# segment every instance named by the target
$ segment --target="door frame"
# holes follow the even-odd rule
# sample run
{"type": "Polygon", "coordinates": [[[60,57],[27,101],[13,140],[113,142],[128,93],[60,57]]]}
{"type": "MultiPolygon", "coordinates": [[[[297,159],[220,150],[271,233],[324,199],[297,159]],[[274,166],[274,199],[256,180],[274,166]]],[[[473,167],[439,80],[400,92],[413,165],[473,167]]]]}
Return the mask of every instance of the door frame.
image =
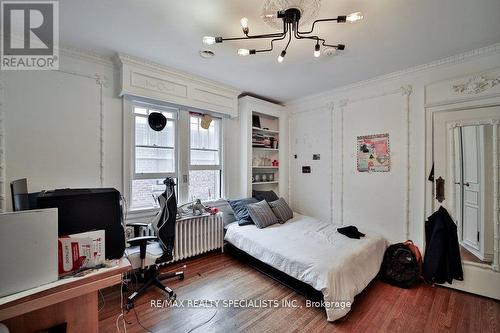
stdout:
{"type": "MultiPolygon", "coordinates": [[[[439,112],[465,111],[488,107],[500,107],[500,66],[489,70],[433,83],[425,86],[425,171],[425,212],[428,217],[434,210],[434,198],[435,194],[434,183],[427,180],[432,168],[434,152],[433,143],[434,126],[433,121],[434,113],[439,112]]],[[[453,285],[443,283],[444,286],[498,299],[500,299],[500,290],[497,286],[500,282],[500,268],[499,264],[500,252],[500,212],[499,175],[500,145],[499,141],[500,129],[500,124],[495,122],[493,128],[493,150],[495,154],[494,164],[494,256],[492,265],[463,261],[464,281],[453,281],[453,285]]],[[[421,232],[425,234],[423,227],[421,232]]]]}

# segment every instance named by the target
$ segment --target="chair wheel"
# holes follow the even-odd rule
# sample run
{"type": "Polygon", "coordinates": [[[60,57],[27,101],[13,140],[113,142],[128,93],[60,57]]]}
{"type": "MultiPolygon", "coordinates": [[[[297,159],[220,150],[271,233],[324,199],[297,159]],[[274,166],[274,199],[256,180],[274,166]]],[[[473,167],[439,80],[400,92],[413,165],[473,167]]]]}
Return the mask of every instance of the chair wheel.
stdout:
{"type": "Polygon", "coordinates": [[[128,312],[129,311],[134,308],[134,303],[132,302],[127,302],[126,306],[125,304],[125,308],[128,312]]]}

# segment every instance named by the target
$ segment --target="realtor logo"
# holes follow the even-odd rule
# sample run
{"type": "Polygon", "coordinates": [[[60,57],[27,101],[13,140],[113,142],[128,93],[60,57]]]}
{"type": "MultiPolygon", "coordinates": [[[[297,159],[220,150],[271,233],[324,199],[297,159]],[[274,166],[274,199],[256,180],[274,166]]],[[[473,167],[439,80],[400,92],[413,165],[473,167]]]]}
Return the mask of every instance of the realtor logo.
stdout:
{"type": "Polygon", "coordinates": [[[5,70],[54,70],[59,68],[59,22],[58,1],[1,1],[1,40],[0,69],[5,70]]]}

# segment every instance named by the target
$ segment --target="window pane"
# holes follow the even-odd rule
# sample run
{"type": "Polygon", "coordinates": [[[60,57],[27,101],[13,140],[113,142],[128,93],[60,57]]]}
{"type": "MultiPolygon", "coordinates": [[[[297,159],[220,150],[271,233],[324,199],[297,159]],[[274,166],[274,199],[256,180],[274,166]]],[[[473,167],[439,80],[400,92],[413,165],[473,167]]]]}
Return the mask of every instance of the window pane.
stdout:
{"type": "Polygon", "coordinates": [[[220,170],[190,170],[189,173],[189,200],[194,199],[209,200],[216,199],[220,198],[221,193],[220,180],[220,170]]]}
{"type": "Polygon", "coordinates": [[[165,190],[165,186],[163,183],[163,179],[148,179],[144,180],[132,180],[132,201],[130,204],[130,209],[134,210],[141,209],[147,209],[159,207],[158,206],[155,201],[153,196],[157,197],[165,190]]]}
{"type": "Polygon", "coordinates": [[[175,171],[174,160],[174,149],[165,148],[143,147],[136,147],[136,153],[135,157],[136,161],[135,166],[135,173],[169,173],[175,171]]]}
{"type": "Polygon", "coordinates": [[[212,151],[196,150],[192,149],[191,152],[191,164],[194,165],[218,165],[219,163],[219,152],[217,151],[212,151]]]}
{"type": "Polygon", "coordinates": [[[167,121],[166,127],[161,131],[155,131],[150,128],[146,117],[136,116],[135,119],[135,140],[136,145],[158,146],[165,147],[173,147],[175,144],[175,125],[174,121],[167,121]]]}
{"type": "Polygon", "coordinates": [[[220,119],[213,119],[208,129],[203,129],[201,126],[201,117],[197,116],[190,116],[190,136],[191,158],[191,165],[216,165],[220,164],[220,119]]]}

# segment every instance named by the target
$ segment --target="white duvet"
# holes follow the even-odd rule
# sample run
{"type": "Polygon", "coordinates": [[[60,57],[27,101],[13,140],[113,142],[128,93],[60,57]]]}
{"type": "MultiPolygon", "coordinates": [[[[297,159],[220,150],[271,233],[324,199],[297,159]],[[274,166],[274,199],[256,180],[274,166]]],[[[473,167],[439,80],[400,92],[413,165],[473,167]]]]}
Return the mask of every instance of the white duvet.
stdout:
{"type": "Polygon", "coordinates": [[[294,213],[294,218],[283,224],[276,224],[260,230],[254,225],[240,226],[235,223],[229,226],[225,236],[225,240],[247,253],[265,263],[297,279],[310,285],[323,293],[328,321],[334,321],[344,316],[350,311],[350,307],[345,307],[345,302],[354,302],[354,296],[360,293],[378,273],[387,244],[384,238],[371,232],[359,230],[367,235],[360,239],[351,239],[337,232],[338,225],[319,221],[311,217],[301,215],[294,213]]]}

